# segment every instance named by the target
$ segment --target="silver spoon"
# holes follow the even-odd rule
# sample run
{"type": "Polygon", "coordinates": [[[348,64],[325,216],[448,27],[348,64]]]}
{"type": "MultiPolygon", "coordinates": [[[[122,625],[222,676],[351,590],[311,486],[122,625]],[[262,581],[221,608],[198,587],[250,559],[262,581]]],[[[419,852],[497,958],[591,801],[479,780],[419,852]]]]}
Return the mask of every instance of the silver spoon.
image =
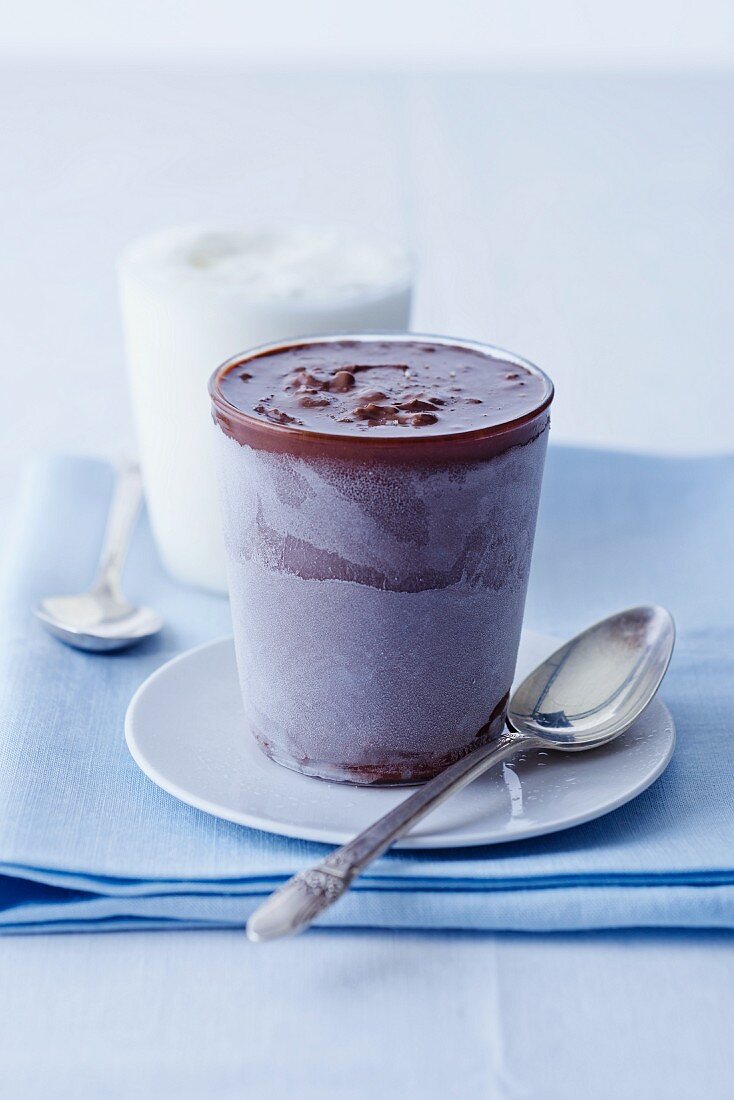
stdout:
{"type": "Polygon", "coordinates": [[[36,615],[50,632],[65,643],[81,649],[102,652],[116,650],[139,642],[157,633],[163,627],[163,621],[157,613],[146,607],[136,607],[123,598],[120,589],[120,579],[132,530],[142,501],[142,481],[137,463],[123,463],[118,471],[96,578],[90,590],[84,594],[46,597],[35,609],[36,615]]]}
{"type": "Polygon", "coordinates": [[[503,759],[522,750],[540,748],[564,751],[588,750],[608,743],[629,728],[655,695],[672,655],[676,630],[670,613],[660,606],[643,606],[626,610],[601,621],[560,648],[521,683],[510,699],[506,729],[497,739],[460,759],[316,866],[291,878],[254,912],[247,923],[247,936],[253,941],[264,941],[292,934],[307,927],[348,889],[353,879],[435,807],[503,759]]]}

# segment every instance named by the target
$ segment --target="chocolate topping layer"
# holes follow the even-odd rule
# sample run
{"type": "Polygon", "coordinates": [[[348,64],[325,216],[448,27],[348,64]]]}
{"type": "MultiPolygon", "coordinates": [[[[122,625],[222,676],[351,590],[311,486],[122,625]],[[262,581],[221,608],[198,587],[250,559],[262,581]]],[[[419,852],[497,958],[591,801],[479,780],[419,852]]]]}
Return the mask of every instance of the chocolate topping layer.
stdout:
{"type": "Polygon", "coordinates": [[[210,386],[220,426],[237,440],[262,446],[262,430],[271,427],[304,436],[312,435],[371,439],[387,442],[494,432],[531,419],[546,408],[553,394],[550,382],[538,369],[480,346],[416,337],[328,338],[274,346],[232,360],[217,371],[210,386]]]}

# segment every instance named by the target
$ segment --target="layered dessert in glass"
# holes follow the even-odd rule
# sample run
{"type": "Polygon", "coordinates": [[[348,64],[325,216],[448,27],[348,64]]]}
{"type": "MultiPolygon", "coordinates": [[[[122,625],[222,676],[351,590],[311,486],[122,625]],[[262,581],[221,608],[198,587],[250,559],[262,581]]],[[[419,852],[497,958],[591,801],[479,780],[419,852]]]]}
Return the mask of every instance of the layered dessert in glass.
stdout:
{"type": "Polygon", "coordinates": [[[363,784],[409,784],[425,780],[502,730],[517,657],[548,432],[552,383],[538,368],[510,353],[462,340],[402,334],[332,336],[272,344],[233,358],[217,370],[210,381],[236,652],[246,723],[264,752],[282,765],[321,778],[363,784]]]}

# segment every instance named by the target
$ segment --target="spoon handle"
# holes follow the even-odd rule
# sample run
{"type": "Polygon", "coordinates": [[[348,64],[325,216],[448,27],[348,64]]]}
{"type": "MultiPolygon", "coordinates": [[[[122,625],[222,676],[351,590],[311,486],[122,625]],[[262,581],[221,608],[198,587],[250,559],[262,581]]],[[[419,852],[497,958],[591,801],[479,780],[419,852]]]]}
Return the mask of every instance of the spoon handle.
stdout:
{"type": "Polygon", "coordinates": [[[142,479],[138,464],[132,461],[124,461],[118,468],[94,586],[95,591],[106,590],[117,594],[119,590],[119,582],[127,551],[130,537],[142,500],[142,479]]]}
{"type": "Polygon", "coordinates": [[[534,741],[508,728],[499,738],[463,757],[427,782],[385,815],[311,869],[298,873],[277,890],[252,914],[247,923],[247,936],[254,941],[264,941],[292,934],[304,929],[347,890],[355,877],[433,809],[501,760],[534,741]]]}

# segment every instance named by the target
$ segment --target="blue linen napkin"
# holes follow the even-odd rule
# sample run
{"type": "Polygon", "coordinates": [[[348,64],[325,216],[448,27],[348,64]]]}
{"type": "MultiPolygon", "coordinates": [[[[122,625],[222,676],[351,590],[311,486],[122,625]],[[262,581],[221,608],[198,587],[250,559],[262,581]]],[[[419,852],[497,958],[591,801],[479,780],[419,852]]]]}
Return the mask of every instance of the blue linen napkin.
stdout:
{"type": "MultiPolygon", "coordinates": [[[[671,608],[679,625],[679,643],[663,692],[678,725],[678,748],[666,773],[640,798],[600,820],[546,838],[454,852],[392,853],[380,860],[323,919],[330,926],[544,930],[566,930],[637,926],[734,927],[734,798],[731,780],[734,685],[734,590],[730,575],[734,537],[734,458],[676,460],[552,447],[549,455],[526,619],[529,627],[567,635],[609,612],[637,602],[660,602],[671,608]]],[[[27,468],[6,542],[0,592],[0,929],[7,932],[242,925],[259,898],[326,851],[321,845],[286,839],[217,820],[174,799],[145,778],[129,757],[122,732],[128,698],[147,675],[174,653],[229,631],[227,601],[179,587],[164,576],[144,520],[136,532],[124,583],[130,598],[155,604],[168,624],[161,637],[113,657],[81,654],[48,637],[30,615],[33,602],[48,593],[76,590],[92,577],[111,489],[110,468],[93,460],[52,457],[27,468]]]]}

